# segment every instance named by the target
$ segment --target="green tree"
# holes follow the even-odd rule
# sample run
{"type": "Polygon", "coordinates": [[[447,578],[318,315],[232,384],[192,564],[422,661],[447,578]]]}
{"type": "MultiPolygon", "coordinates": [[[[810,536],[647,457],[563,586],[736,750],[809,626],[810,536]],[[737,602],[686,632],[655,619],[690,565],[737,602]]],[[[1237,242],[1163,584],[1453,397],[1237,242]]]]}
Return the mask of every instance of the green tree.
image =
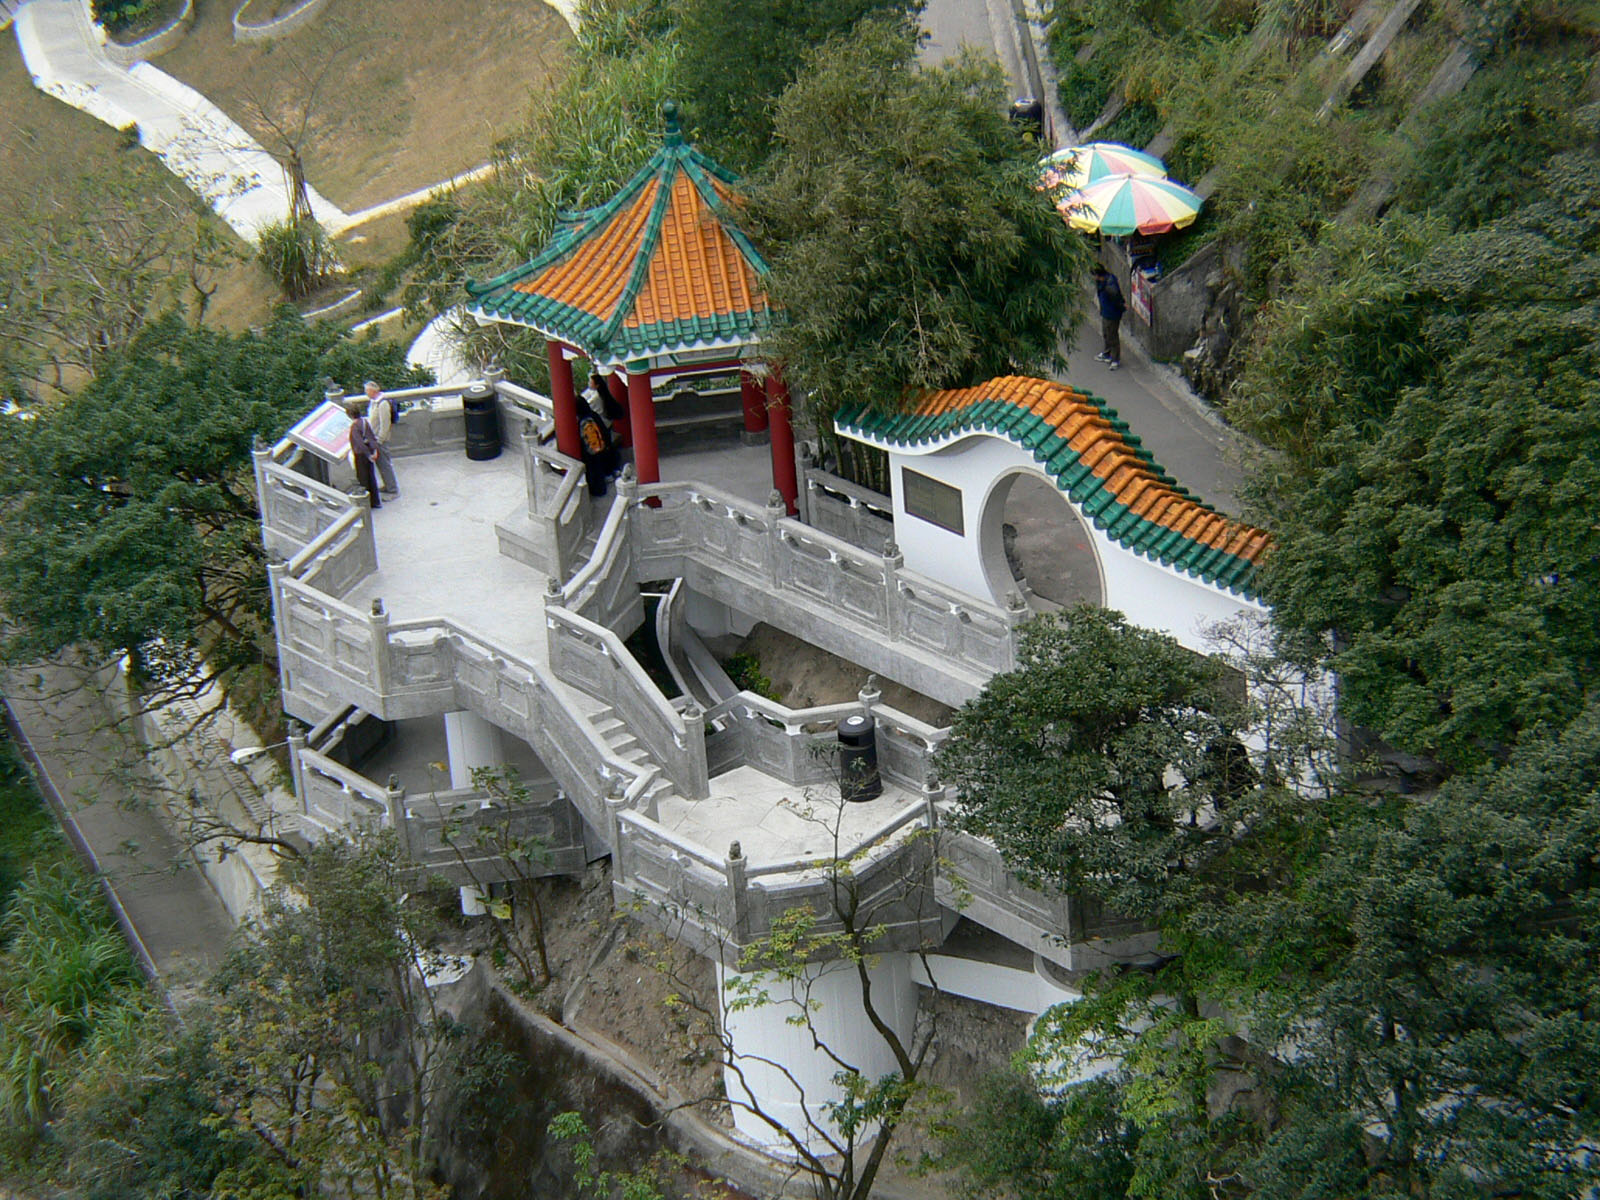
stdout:
{"type": "Polygon", "coordinates": [[[230,676],[249,668],[276,676],[264,561],[249,453],[254,436],[276,438],[320,397],[324,378],[416,380],[396,346],[350,340],[334,326],[310,325],[285,308],[262,331],[230,334],[187,325],[174,315],[157,322],[104,364],[85,387],[27,421],[0,421],[0,500],[6,515],[0,531],[0,602],[12,623],[3,648],[10,661],[28,661],[80,643],[101,654],[130,654],[138,677],[149,686],[196,682],[197,653],[204,648],[213,667],[230,676]]]}
{"type": "Polygon", "coordinates": [[[390,833],[350,842],[325,841],[287,867],[290,891],[275,895],[213,981],[216,999],[213,1053],[227,1075],[218,1099],[219,1125],[254,1151],[221,1173],[214,1188],[219,1195],[263,1198],[290,1193],[383,1200],[437,1200],[445,1191],[431,1180],[427,1135],[449,1056],[452,1027],[440,1014],[421,975],[436,964],[436,925],[424,897],[407,897],[412,874],[390,833]]]}
{"type": "Polygon", "coordinates": [[[1233,845],[1251,820],[1278,801],[1280,788],[1262,786],[1258,770],[1234,734],[1246,711],[1223,694],[1221,666],[1187,650],[1167,636],[1129,626],[1119,613],[1082,605],[1024,626],[1015,670],[993,677],[980,695],[959,710],[937,760],[939,772],[956,788],[962,827],[994,842],[1019,874],[1057,890],[1094,896],[1126,916],[1151,920],[1193,902],[1192,889],[1233,845]]]}
{"type": "Polygon", "coordinates": [[[59,394],[78,386],[109,358],[126,350],[150,320],[187,299],[193,302],[197,318],[203,317],[220,269],[239,256],[239,249],[220,221],[151,158],[141,152],[117,155],[78,176],[63,177],[37,192],[0,180],[0,395],[26,405],[39,394],[59,394]]]}
{"type": "Polygon", "coordinates": [[[1117,1197],[1126,1195],[1131,1181],[1135,1131],[1118,1109],[1116,1087],[1104,1080],[1089,1081],[1047,1097],[1029,1074],[1015,1070],[985,1079],[975,1105],[938,1129],[939,1147],[932,1160],[939,1169],[956,1171],[970,1196],[1012,1195],[1037,1200],[1079,1200],[1083,1197],[1117,1197]]]}
{"type": "MultiPolygon", "coordinates": [[[[1449,771],[1494,760],[1530,730],[1561,725],[1580,706],[1600,656],[1600,638],[1588,603],[1600,581],[1600,319],[1600,288],[1594,272],[1600,227],[1592,197],[1600,182],[1600,154],[1583,149],[1558,156],[1541,172],[1533,198],[1511,215],[1446,239],[1411,273],[1417,326],[1408,341],[1422,377],[1390,395],[1366,373],[1376,354],[1325,349],[1319,357],[1340,391],[1374,396],[1374,406],[1341,424],[1324,410],[1314,418],[1335,426],[1267,488],[1278,542],[1263,578],[1280,626],[1328,645],[1327,663],[1340,677],[1344,714],[1403,751],[1432,758],[1449,771]]],[[[1269,396],[1285,398],[1294,374],[1264,380],[1269,396]]]]}
{"type": "Polygon", "coordinates": [[[1268,953],[1285,966],[1277,994],[1255,1007],[1254,1036],[1261,1046],[1288,1046],[1275,1086],[1283,1121],[1249,1174],[1263,1194],[1294,1197],[1511,1195],[1552,1198],[1584,1194],[1600,1173],[1587,1149],[1600,1129],[1593,1079],[1600,1064],[1600,1027],[1593,1009],[1599,882],[1592,848],[1600,828],[1600,708],[1591,703],[1558,735],[1528,740],[1503,767],[1455,778],[1430,797],[1377,801],[1357,796],[1335,813],[1295,885],[1280,894],[1255,896],[1235,910],[1230,932],[1244,954],[1268,953]]]}
{"type": "Polygon", "coordinates": [[[1077,291],[1088,252],[1036,187],[1036,151],[1004,118],[1009,100],[998,67],[969,55],[933,69],[916,68],[914,26],[876,17],[817,51],[778,102],[774,127],[779,149],[750,184],[747,211],[751,231],[771,264],[768,297],[785,318],[772,335],[769,352],[781,360],[824,432],[828,416],[847,400],[894,406],[910,391],[968,384],[1011,371],[1039,371],[1057,360],[1057,344],[1075,320],[1077,291]]]}
{"type": "Polygon", "coordinates": [[[676,0],[676,35],[682,51],[677,76],[691,130],[702,148],[730,168],[743,172],[756,168],[773,149],[773,109],[778,96],[794,80],[807,53],[833,37],[846,35],[862,19],[873,15],[915,19],[925,5],[916,0],[676,0]]]}

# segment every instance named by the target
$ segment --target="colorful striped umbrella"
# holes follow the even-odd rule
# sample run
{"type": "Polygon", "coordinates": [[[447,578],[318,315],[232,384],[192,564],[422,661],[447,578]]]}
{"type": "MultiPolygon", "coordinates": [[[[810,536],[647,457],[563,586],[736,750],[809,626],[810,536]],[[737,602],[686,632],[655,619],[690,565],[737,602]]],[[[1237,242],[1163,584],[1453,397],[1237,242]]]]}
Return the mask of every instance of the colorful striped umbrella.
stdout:
{"type": "Polygon", "coordinates": [[[1042,187],[1048,188],[1064,187],[1070,189],[1078,189],[1112,175],[1125,174],[1162,178],[1168,174],[1161,159],[1118,143],[1093,142],[1059,150],[1040,161],[1042,187]]]}
{"type": "Polygon", "coordinates": [[[1087,232],[1118,236],[1167,232],[1185,227],[1195,220],[1202,204],[1201,198],[1191,190],[1169,180],[1126,174],[1110,177],[1068,194],[1056,204],[1071,227],[1087,232]]]}

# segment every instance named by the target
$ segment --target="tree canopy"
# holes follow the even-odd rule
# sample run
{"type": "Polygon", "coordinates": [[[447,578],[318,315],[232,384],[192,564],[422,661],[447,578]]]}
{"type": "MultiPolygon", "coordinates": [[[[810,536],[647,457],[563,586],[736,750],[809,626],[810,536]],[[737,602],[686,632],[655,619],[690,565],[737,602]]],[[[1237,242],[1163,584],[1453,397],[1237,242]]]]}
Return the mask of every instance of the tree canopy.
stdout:
{"type": "Polygon", "coordinates": [[[1036,148],[1005,119],[1009,98],[997,66],[969,54],[939,67],[917,68],[914,28],[906,22],[873,17],[809,56],[805,68],[778,101],[775,120],[776,152],[747,188],[750,231],[770,262],[769,299],[785,316],[771,338],[771,349],[821,418],[849,398],[893,407],[908,391],[967,384],[1014,370],[1038,371],[1057,360],[1060,337],[1073,324],[1080,270],[1087,267],[1087,251],[1036,187],[1036,148]]]}
{"type": "Polygon", "coordinates": [[[870,16],[913,17],[925,6],[918,0],[676,0],[676,35],[680,48],[677,76],[691,132],[702,148],[730,168],[743,172],[759,166],[773,150],[773,109],[778,96],[794,80],[807,53],[835,36],[846,35],[862,19],[870,16]]]}
{"type": "Polygon", "coordinates": [[[1291,452],[1283,473],[1263,488],[1278,543],[1263,575],[1266,593],[1283,628],[1326,640],[1348,717],[1400,749],[1456,769],[1498,759],[1529,730],[1558,726],[1579,707],[1600,656],[1600,635],[1590,609],[1600,578],[1600,288],[1593,269],[1600,233],[1593,197],[1600,184],[1600,154],[1588,145],[1557,154],[1542,166],[1524,202],[1506,215],[1456,233],[1404,213],[1336,241],[1344,259],[1360,258],[1330,293],[1272,317],[1240,411],[1253,427],[1291,452]]]}
{"type": "Polygon", "coordinates": [[[1024,626],[1015,670],[995,676],[980,694],[958,712],[938,757],[938,771],[956,788],[963,827],[995,842],[1014,869],[1057,890],[1099,898],[1124,916],[1153,919],[1193,902],[1192,888],[1276,788],[1262,788],[1260,774],[1235,732],[1246,717],[1243,702],[1226,696],[1220,664],[1190,652],[1167,636],[1129,625],[1119,613],[1083,605],[1024,626]]]}
{"type": "Polygon", "coordinates": [[[13,623],[4,652],[14,662],[83,644],[102,654],[129,653],[151,681],[188,671],[208,631],[227,635],[215,648],[218,667],[275,661],[258,515],[249,455],[255,436],[274,439],[321,397],[325,377],[415,382],[399,347],[351,340],[334,325],[309,325],[284,308],[263,331],[232,334],[188,325],[174,315],[159,320],[103,363],[93,380],[66,398],[20,419],[0,420],[0,501],[6,516],[0,531],[0,603],[13,623]]]}

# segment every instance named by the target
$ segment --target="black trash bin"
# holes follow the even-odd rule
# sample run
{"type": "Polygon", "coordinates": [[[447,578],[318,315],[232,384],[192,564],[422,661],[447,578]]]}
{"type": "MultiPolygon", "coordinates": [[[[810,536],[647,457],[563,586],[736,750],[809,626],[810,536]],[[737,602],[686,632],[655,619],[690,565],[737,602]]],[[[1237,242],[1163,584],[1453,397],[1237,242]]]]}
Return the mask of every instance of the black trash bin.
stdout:
{"type": "Polygon", "coordinates": [[[465,449],[468,460],[481,461],[496,458],[502,450],[501,427],[496,393],[492,386],[483,382],[475,382],[463,391],[462,400],[465,429],[465,449]]]}
{"type": "Polygon", "coordinates": [[[1042,102],[1034,98],[1028,97],[1018,99],[1013,103],[1010,115],[1010,120],[1014,127],[1025,134],[1030,135],[1036,140],[1042,140],[1044,128],[1044,108],[1042,102]]]}
{"type": "Polygon", "coordinates": [[[876,753],[875,723],[871,715],[853,715],[839,722],[837,733],[840,749],[840,786],[842,797],[847,801],[869,801],[881,795],[882,788],[876,753]]]}

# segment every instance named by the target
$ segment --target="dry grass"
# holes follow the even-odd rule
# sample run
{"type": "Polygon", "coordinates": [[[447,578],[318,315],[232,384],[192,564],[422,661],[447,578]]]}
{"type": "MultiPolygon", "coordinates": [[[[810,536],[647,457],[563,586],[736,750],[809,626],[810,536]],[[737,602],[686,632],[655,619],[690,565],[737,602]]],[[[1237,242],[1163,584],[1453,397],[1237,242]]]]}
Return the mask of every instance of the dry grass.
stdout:
{"type": "Polygon", "coordinates": [[[269,42],[234,45],[231,34],[231,2],[199,0],[195,25],[180,45],[157,61],[159,66],[200,91],[271,148],[261,109],[291,117],[307,84],[337,54],[312,107],[304,155],[310,183],[340,207],[352,212],[414,191],[486,162],[493,139],[524,118],[529,95],[561,71],[572,35],[558,13],[532,0],[333,0],[310,26],[288,37],[269,42]]]}
{"type": "MultiPolygon", "coordinates": [[[[120,133],[34,88],[9,29],[0,39],[0,172],[8,186],[32,195],[46,191],[55,183],[86,173],[99,162],[120,154],[145,154],[142,150],[125,150],[120,133]]],[[[221,275],[207,322],[234,328],[262,322],[275,302],[275,291],[253,262],[240,262],[221,275]]],[[[233,238],[234,248],[242,257],[250,253],[244,242],[233,238]]]]}
{"type": "Polygon", "coordinates": [[[82,172],[97,158],[118,152],[122,138],[107,126],[35,89],[24,65],[15,38],[9,28],[0,34],[0,166],[9,184],[28,192],[37,192],[51,180],[82,172]]]}

